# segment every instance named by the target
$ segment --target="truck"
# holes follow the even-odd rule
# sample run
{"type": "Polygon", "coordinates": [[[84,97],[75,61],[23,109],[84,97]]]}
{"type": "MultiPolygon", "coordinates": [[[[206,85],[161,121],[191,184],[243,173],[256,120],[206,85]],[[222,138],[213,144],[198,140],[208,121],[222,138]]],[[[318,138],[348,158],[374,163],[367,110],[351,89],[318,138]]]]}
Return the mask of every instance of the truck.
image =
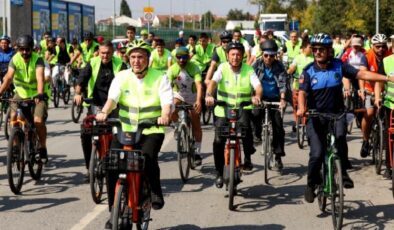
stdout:
{"type": "Polygon", "coordinates": [[[277,32],[278,33],[284,34],[286,33],[287,23],[287,14],[260,14],[260,29],[263,33],[268,30],[272,30],[277,32]]]}

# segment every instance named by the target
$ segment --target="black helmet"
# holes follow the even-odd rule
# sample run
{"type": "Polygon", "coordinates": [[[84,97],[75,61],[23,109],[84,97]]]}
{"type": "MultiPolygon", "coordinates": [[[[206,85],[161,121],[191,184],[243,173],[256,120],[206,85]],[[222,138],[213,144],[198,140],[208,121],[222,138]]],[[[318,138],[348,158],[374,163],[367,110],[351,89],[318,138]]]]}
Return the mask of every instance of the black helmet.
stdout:
{"type": "Polygon", "coordinates": [[[20,48],[29,48],[33,49],[34,45],[34,41],[32,37],[29,35],[23,35],[19,37],[18,38],[16,42],[17,47],[20,48]]]}
{"type": "Polygon", "coordinates": [[[270,39],[268,40],[267,40],[260,44],[260,49],[264,52],[276,53],[278,51],[278,47],[275,41],[270,39]]]}
{"type": "Polygon", "coordinates": [[[243,44],[239,43],[241,42],[230,42],[227,47],[226,53],[227,51],[227,53],[232,49],[237,49],[241,50],[242,54],[243,53],[245,52],[245,48],[244,48],[243,44]]]}
{"type": "Polygon", "coordinates": [[[226,39],[231,40],[232,39],[232,35],[231,32],[227,31],[223,31],[220,35],[220,39],[222,40],[226,39]]]}
{"type": "Polygon", "coordinates": [[[92,32],[88,31],[86,31],[85,33],[84,31],[83,38],[84,40],[91,39],[89,40],[93,40],[94,36],[92,32]]]}

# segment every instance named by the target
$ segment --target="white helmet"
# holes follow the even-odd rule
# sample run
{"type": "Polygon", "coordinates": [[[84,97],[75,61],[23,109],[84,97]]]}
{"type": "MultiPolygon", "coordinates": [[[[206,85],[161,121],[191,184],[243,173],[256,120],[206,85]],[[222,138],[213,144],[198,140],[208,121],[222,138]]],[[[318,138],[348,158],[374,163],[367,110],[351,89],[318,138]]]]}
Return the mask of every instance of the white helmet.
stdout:
{"type": "Polygon", "coordinates": [[[372,38],[372,44],[385,44],[387,43],[387,39],[386,35],[382,34],[375,34],[372,38]]]}

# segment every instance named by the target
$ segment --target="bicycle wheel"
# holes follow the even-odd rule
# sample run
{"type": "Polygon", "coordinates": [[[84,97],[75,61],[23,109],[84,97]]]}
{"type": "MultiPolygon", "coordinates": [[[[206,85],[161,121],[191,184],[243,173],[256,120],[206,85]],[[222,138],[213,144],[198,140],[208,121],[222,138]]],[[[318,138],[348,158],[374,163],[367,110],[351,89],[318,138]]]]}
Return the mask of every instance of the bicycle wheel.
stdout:
{"type": "Polygon", "coordinates": [[[21,128],[16,128],[12,130],[8,144],[7,159],[7,168],[8,180],[11,191],[15,194],[19,194],[22,187],[24,175],[25,162],[24,155],[24,134],[21,128]]]}
{"type": "Polygon", "coordinates": [[[37,134],[34,132],[31,137],[30,142],[31,142],[29,147],[26,144],[26,150],[29,154],[28,167],[30,174],[30,175],[33,179],[37,181],[41,178],[43,166],[43,164],[41,161],[37,162],[34,156],[37,154],[38,150],[39,143],[38,141],[37,134]]]}
{"type": "Polygon", "coordinates": [[[377,119],[376,120],[377,124],[376,137],[376,146],[374,146],[373,151],[373,156],[375,157],[374,161],[375,165],[375,171],[379,176],[381,173],[382,167],[384,159],[383,160],[383,155],[384,137],[383,132],[384,128],[382,120],[379,118],[377,119]]]}
{"type": "Polygon", "coordinates": [[[131,212],[128,206],[128,192],[124,184],[119,184],[116,189],[116,192],[114,200],[114,204],[112,209],[111,218],[112,226],[112,230],[129,229],[131,229],[132,225],[131,220],[131,212]]]}
{"type": "Polygon", "coordinates": [[[332,179],[333,184],[331,193],[331,205],[332,219],[334,227],[335,230],[339,230],[342,228],[343,214],[344,197],[343,190],[343,180],[342,175],[341,164],[339,159],[334,159],[332,167],[333,178],[332,179]]]}
{"type": "Polygon", "coordinates": [[[59,93],[58,89],[56,85],[53,89],[53,97],[54,107],[57,108],[58,108],[59,104],[60,96],[60,91],[59,93]]]}
{"type": "Polygon", "coordinates": [[[10,122],[10,118],[11,108],[8,108],[5,118],[4,125],[4,134],[6,139],[8,140],[12,129],[10,122]]]}
{"type": "Polygon", "coordinates": [[[268,179],[269,160],[269,155],[268,151],[269,147],[268,128],[265,124],[263,130],[263,138],[262,149],[264,156],[264,180],[266,184],[269,184],[268,179]]]}
{"type": "Polygon", "coordinates": [[[0,130],[1,128],[3,123],[4,117],[7,111],[4,111],[4,102],[5,104],[4,100],[2,103],[1,101],[0,110],[0,130]]]}
{"type": "Polygon", "coordinates": [[[70,93],[71,95],[70,88],[69,86],[65,86],[62,93],[63,101],[65,105],[68,105],[70,98],[70,93]]]}
{"type": "Polygon", "coordinates": [[[139,223],[136,223],[137,230],[147,230],[149,225],[150,220],[151,202],[151,192],[149,184],[148,185],[147,180],[143,180],[143,182],[141,188],[141,194],[143,198],[142,200],[141,198],[140,207],[141,207],[140,212],[140,219],[139,223]]]}
{"type": "MultiPolygon", "coordinates": [[[[325,212],[326,207],[327,203],[327,197],[324,193],[324,182],[320,184],[317,189],[317,197],[319,208],[322,212],[325,212]]],[[[321,178],[324,178],[324,164],[321,170],[320,175],[322,175],[321,178]]]]}
{"type": "Polygon", "coordinates": [[[195,159],[195,141],[193,137],[189,135],[189,148],[190,150],[189,154],[190,164],[190,169],[194,170],[196,168],[195,159]]]}
{"type": "Polygon", "coordinates": [[[81,105],[77,105],[75,104],[77,103],[73,102],[71,110],[71,113],[72,119],[74,123],[78,123],[81,115],[83,111],[83,106],[81,105]]]}
{"type": "Polygon", "coordinates": [[[186,182],[189,176],[190,168],[190,160],[191,162],[189,151],[190,151],[189,146],[190,148],[188,141],[189,143],[188,133],[186,125],[182,124],[178,127],[177,149],[177,153],[179,170],[181,178],[184,183],[186,182]]]}
{"type": "Polygon", "coordinates": [[[302,122],[303,117],[297,116],[296,129],[297,139],[298,147],[303,150],[305,138],[304,132],[305,134],[305,126],[302,122]]]}
{"type": "Polygon", "coordinates": [[[235,190],[236,183],[235,182],[235,149],[231,148],[230,151],[229,158],[230,156],[229,174],[229,182],[228,186],[229,198],[229,210],[234,210],[234,196],[236,191],[235,190]]]}
{"type": "Polygon", "coordinates": [[[92,149],[92,153],[90,158],[89,169],[89,176],[90,188],[93,201],[97,204],[101,203],[101,199],[103,192],[104,176],[101,174],[103,174],[100,169],[99,161],[99,151],[97,147],[97,145],[93,145],[92,149]]]}
{"type": "Polygon", "coordinates": [[[205,106],[204,105],[205,109],[203,111],[203,115],[202,113],[203,117],[202,115],[204,125],[210,124],[209,123],[212,113],[212,110],[209,108],[205,106]]]}

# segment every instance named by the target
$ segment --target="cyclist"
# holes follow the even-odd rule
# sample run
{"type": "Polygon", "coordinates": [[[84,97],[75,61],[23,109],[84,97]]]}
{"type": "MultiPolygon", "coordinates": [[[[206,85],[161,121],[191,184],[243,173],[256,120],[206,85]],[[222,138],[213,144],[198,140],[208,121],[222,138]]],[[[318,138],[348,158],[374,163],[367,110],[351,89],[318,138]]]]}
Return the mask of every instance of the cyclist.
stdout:
{"type": "MultiPolygon", "coordinates": [[[[55,54],[50,63],[54,65],[52,69],[52,79],[55,81],[59,73],[59,70],[60,66],[66,66],[70,61],[74,51],[72,46],[67,44],[66,45],[66,41],[64,37],[57,37],[56,40],[55,54]]],[[[68,79],[66,79],[66,80],[68,84],[68,79]]]]}
{"type": "Polygon", "coordinates": [[[188,40],[188,45],[186,46],[189,50],[189,54],[191,58],[196,52],[196,43],[197,37],[194,35],[189,35],[188,40]]]}
{"type": "Polygon", "coordinates": [[[251,57],[249,61],[249,64],[252,65],[259,59],[262,57],[262,52],[260,48],[260,44],[267,40],[269,40],[268,36],[265,34],[264,34],[260,36],[259,39],[255,45],[252,49],[251,53],[251,57]]]}
{"type": "MultiPolygon", "coordinates": [[[[278,46],[274,40],[268,40],[259,45],[263,53],[262,59],[257,60],[253,67],[256,74],[262,86],[263,90],[262,99],[267,101],[280,102],[280,109],[283,109],[286,105],[285,93],[286,91],[286,82],[287,74],[285,68],[281,62],[275,59],[278,50],[278,46]]],[[[270,110],[269,113],[272,123],[272,129],[273,133],[272,146],[274,150],[276,164],[275,164],[278,169],[283,169],[283,164],[281,158],[285,156],[284,145],[284,137],[285,133],[284,130],[282,117],[279,110],[270,110]]],[[[255,131],[254,134],[254,138],[255,142],[261,142],[262,122],[264,115],[261,109],[257,110],[254,110],[253,122],[255,131]]]]}
{"type": "Polygon", "coordinates": [[[3,82],[3,78],[7,72],[9,63],[14,55],[15,54],[15,50],[10,47],[11,39],[6,35],[4,35],[0,37],[0,83],[3,82]]]}
{"type": "MultiPolygon", "coordinates": [[[[30,35],[25,35],[18,37],[16,44],[18,48],[18,52],[13,57],[9,64],[8,71],[3,80],[3,82],[0,88],[0,95],[4,93],[7,90],[11,83],[14,83],[15,91],[14,99],[30,99],[35,98],[36,104],[34,110],[34,124],[38,134],[40,147],[38,151],[42,162],[46,164],[48,160],[46,144],[47,131],[45,123],[47,116],[47,112],[48,106],[46,100],[47,96],[44,91],[44,61],[37,53],[33,52],[34,41],[30,35]]],[[[11,121],[16,121],[16,104],[12,103],[11,121]]]]}
{"type": "MultiPolygon", "coordinates": [[[[362,92],[366,92],[366,96],[362,93],[361,96],[365,101],[365,107],[367,110],[363,117],[362,121],[361,126],[363,133],[363,143],[360,152],[361,157],[367,157],[369,149],[369,145],[368,140],[370,133],[371,124],[373,117],[376,112],[374,105],[378,105],[378,101],[380,100],[380,94],[381,92],[379,87],[375,86],[374,82],[360,80],[360,91],[362,92]],[[372,94],[375,94],[375,102],[372,101],[372,94]]],[[[377,34],[372,37],[372,47],[367,51],[366,55],[366,59],[368,70],[374,72],[385,75],[383,64],[383,58],[389,55],[390,53],[388,50],[387,41],[387,37],[383,34],[377,34]]]]}
{"type": "MultiPolygon", "coordinates": [[[[210,83],[209,83],[205,99],[207,106],[214,106],[214,99],[213,94],[217,86],[217,99],[225,102],[235,107],[241,102],[245,102],[252,101],[254,105],[259,105],[262,94],[262,87],[252,67],[246,64],[242,61],[245,50],[244,46],[240,43],[236,42],[232,42],[227,45],[227,50],[228,61],[219,65],[218,69],[215,73],[210,83]],[[255,91],[255,96],[252,96],[254,89],[255,91]],[[240,94],[240,98],[236,96],[240,94]]],[[[252,170],[253,166],[251,159],[251,155],[255,152],[250,124],[250,113],[251,106],[244,109],[239,122],[248,129],[245,136],[242,140],[245,158],[244,159],[244,170],[252,170]]],[[[223,176],[224,156],[225,140],[219,137],[215,133],[215,137],[213,145],[214,159],[217,176],[215,181],[216,187],[221,188],[223,185],[223,176]]],[[[214,112],[217,117],[216,126],[219,127],[226,123],[224,108],[220,106],[216,106],[214,112]]]]}
{"type": "Polygon", "coordinates": [[[172,57],[171,52],[167,49],[165,47],[165,43],[163,39],[155,39],[156,43],[156,47],[151,53],[151,54],[149,62],[149,67],[158,70],[165,72],[171,65],[172,63],[172,57]]]}
{"type": "Polygon", "coordinates": [[[147,43],[148,45],[148,30],[146,29],[142,29],[140,32],[140,36],[142,37],[139,39],[147,43]]]}
{"type": "Polygon", "coordinates": [[[204,33],[201,33],[199,39],[199,43],[196,47],[196,54],[194,54],[191,60],[197,64],[203,74],[208,69],[210,61],[211,61],[213,53],[215,46],[214,44],[208,42],[209,36],[208,38],[208,34],[204,33]]]}
{"type": "MultiPolygon", "coordinates": [[[[142,41],[136,41],[130,44],[129,52],[130,61],[132,68],[118,73],[111,85],[107,101],[101,112],[97,115],[96,119],[103,122],[116,106],[118,103],[120,108],[119,115],[121,119],[122,131],[129,132],[136,130],[136,122],[140,120],[157,118],[158,125],[168,125],[170,121],[171,108],[173,101],[173,94],[170,83],[166,75],[161,72],[148,67],[150,51],[149,45],[142,41]]],[[[152,191],[152,208],[156,210],[160,209],[164,206],[164,202],[160,180],[160,170],[158,162],[158,155],[164,139],[164,127],[154,127],[144,130],[141,140],[142,151],[145,157],[145,174],[149,181],[152,191]]],[[[115,187],[118,176],[116,173],[108,173],[107,183],[108,185],[108,203],[111,210],[114,199],[115,187]]],[[[104,227],[108,228],[113,227],[109,219],[104,227]]],[[[114,142],[112,146],[117,145],[114,142]]]]}
{"type": "Polygon", "coordinates": [[[221,44],[217,47],[214,49],[210,65],[205,78],[205,85],[208,85],[213,76],[215,71],[216,71],[218,65],[222,63],[227,62],[226,50],[227,46],[231,40],[232,38],[232,34],[228,31],[223,31],[220,35],[221,44]]]}
{"type": "MultiPolygon", "coordinates": [[[[176,53],[177,63],[173,64],[168,70],[167,75],[170,81],[175,88],[174,93],[174,103],[175,105],[183,103],[192,104],[195,109],[191,111],[190,115],[191,115],[192,130],[195,138],[195,161],[196,165],[201,165],[202,159],[200,155],[202,136],[202,132],[200,120],[201,105],[202,99],[202,81],[201,72],[197,65],[190,61],[189,50],[185,47],[178,47],[176,53]]],[[[176,109],[173,114],[173,122],[178,120],[177,114],[178,114],[176,109]]]]}
{"type": "Polygon", "coordinates": [[[242,33],[241,32],[239,29],[234,29],[233,34],[233,38],[232,42],[237,42],[241,43],[244,47],[244,53],[243,62],[248,63],[251,57],[251,49],[250,45],[247,40],[242,37],[242,33]]]}
{"type": "Polygon", "coordinates": [[[292,63],[293,59],[299,54],[301,53],[301,41],[299,40],[297,31],[294,31],[290,32],[290,40],[286,42],[283,51],[285,53],[287,53],[288,61],[288,63],[292,63]]]}
{"type": "Polygon", "coordinates": [[[126,29],[126,36],[128,40],[127,45],[129,47],[135,39],[136,29],[134,26],[128,26],[126,29]]]}
{"type": "Polygon", "coordinates": [[[56,54],[56,39],[51,37],[51,38],[48,39],[48,41],[45,54],[45,61],[50,64],[51,67],[53,67],[52,58],[53,60],[56,54]]]}
{"type": "MultiPolygon", "coordinates": [[[[311,42],[312,48],[314,55],[314,62],[306,66],[302,74],[299,79],[300,87],[298,101],[299,105],[297,115],[302,117],[305,113],[305,103],[307,99],[308,108],[317,110],[319,112],[335,114],[340,114],[344,112],[343,94],[342,87],[342,77],[379,81],[394,81],[394,77],[388,77],[364,70],[358,70],[352,66],[346,63],[342,63],[341,60],[333,58],[332,41],[331,37],[323,32],[312,37],[311,42]]],[[[321,183],[320,170],[324,157],[327,129],[328,121],[323,118],[309,118],[307,124],[308,137],[310,140],[310,156],[308,166],[308,173],[307,184],[304,195],[307,202],[312,203],[316,195],[315,192],[316,186],[321,183]]],[[[336,123],[335,131],[338,154],[341,159],[343,178],[343,184],[345,188],[353,188],[354,184],[347,172],[350,164],[348,157],[348,148],[346,140],[346,117],[342,116],[336,123]]]]}
{"type": "Polygon", "coordinates": [[[179,38],[178,37],[175,41],[175,46],[173,50],[171,52],[172,60],[172,64],[175,64],[176,62],[176,49],[183,46],[182,43],[183,45],[183,40],[182,40],[179,38]]]}
{"type": "MultiPolygon", "coordinates": [[[[314,61],[313,60],[312,48],[308,37],[304,39],[303,40],[301,47],[301,54],[297,55],[294,59],[289,68],[286,72],[290,75],[293,74],[294,79],[291,88],[292,88],[293,112],[294,117],[296,122],[297,118],[296,112],[298,103],[298,102],[299,80],[298,80],[305,66],[314,61]]],[[[297,127],[293,126],[293,131],[294,133],[296,128],[297,127]]]]}
{"type": "Polygon", "coordinates": [[[39,55],[42,57],[45,57],[45,52],[46,54],[48,44],[51,37],[51,33],[47,31],[45,32],[44,32],[43,36],[39,44],[40,44],[39,50],[40,49],[39,55]]]}
{"type": "Polygon", "coordinates": [[[84,42],[80,44],[80,45],[76,51],[70,62],[71,63],[78,59],[81,54],[82,54],[82,63],[81,68],[85,67],[87,63],[89,63],[92,58],[98,56],[98,54],[99,44],[93,40],[94,36],[92,32],[86,31],[88,32],[84,32],[83,39],[84,37],[84,42]]]}
{"type": "Polygon", "coordinates": [[[344,48],[344,46],[341,41],[341,37],[338,35],[336,35],[333,43],[334,55],[334,57],[340,57],[338,56],[342,55],[344,48]]]}
{"type": "MultiPolygon", "coordinates": [[[[92,58],[90,62],[81,70],[76,83],[74,101],[79,106],[82,102],[82,92],[87,86],[87,98],[93,98],[93,105],[100,107],[104,106],[107,99],[110,85],[113,80],[116,73],[127,68],[127,67],[120,58],[113,56],[113,44],[109,41],[105,41],[99,48],[99,56],[92,58]]],[[[89,169],[89,163],[92,149],[91,146],[92,142],[91,139],[91,135],[81,133],[81,140],[83,152],[85,160],[86,168],[89,169]]],[[[91,107],[89,107],[88,114],[92,114],[91,107]]],[[[87,172],[87,178],[89,178],[89,174],[87,172]]]]}

